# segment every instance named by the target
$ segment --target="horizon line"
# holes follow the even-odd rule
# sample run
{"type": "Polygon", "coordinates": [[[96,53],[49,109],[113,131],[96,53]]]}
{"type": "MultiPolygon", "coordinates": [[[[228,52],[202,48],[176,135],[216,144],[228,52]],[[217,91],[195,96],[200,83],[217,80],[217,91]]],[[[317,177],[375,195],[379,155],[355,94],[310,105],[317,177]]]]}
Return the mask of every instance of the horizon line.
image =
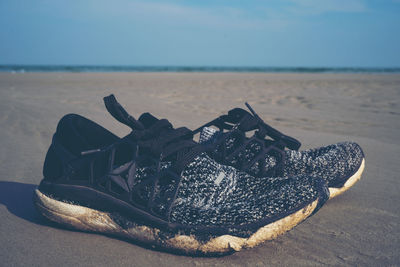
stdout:
{"type": "Polygon", "coordinates": [[[324,73],[328,72],[341,73],[349,72],[354,73],[368,73],[372,72],[385,73],[395,73],[400,72],[400,67],[351,67],[307,66],[249,66],[197,65],[113,65],[75,64],[71,65],[67,64],[0,64],[0,72],[103,72],[101,71],[108,72],[295,72],[318,73],[324,73]]]}

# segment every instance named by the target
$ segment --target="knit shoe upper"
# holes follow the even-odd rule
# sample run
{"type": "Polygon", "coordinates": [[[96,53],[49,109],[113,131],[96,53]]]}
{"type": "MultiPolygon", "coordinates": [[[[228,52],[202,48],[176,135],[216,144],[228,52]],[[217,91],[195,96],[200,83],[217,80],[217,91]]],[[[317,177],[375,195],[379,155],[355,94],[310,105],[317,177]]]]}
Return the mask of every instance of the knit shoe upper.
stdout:
{"type": "Polygon", "coordinates": [[[343,142],[323,147],[301,151],[297,151],[301,145],[299,141],[280,132],[265,124],[253,110],[248,106],[252,114],[242,109],[237,108],[197,129],[194,133],[200,132],[200,143],[208,146],[211,157],[221,163],[229,165],[255,176],[278,176],[289,177],[295,175],[311,175],[325,178],[329,187],[341,187],[360,167],[365,157],[360,146],[353,142],[343,142]],[[249,138],[246,133],[256,130],[249,138]],[[215,125],[219,130],[210,127],[215,125]]]}
{"type": "MultiPolygon", "coordinates": [[[[287,217],[314,203],[319,203],[311,209],[315,212],[330,197],[325,181],[302,174],[289,179],[285,177],[269,177],[256,178],[231,166],[226,166],[216,162],[205,153],[205,146],[193,142],[191,131],[185,128],[174,129],[167,120],[157,120],[149,114],[142,115],[137,121],[121,107],[114,97],[105,98],[106,108],[116,119],[132,128],[132,133],[121,139],[97,124],[83,117],[74,114],[66,115],[59,123],[44,164],[44,178],[39,187],[39,191],[54,200],[85,207],[105,213],[116,223],[122,227],[128,227],[138,224],[162,229],[163,237],[157,232],[159,245],[177,234],[213,236],[218,236],[227,234],[247,238],[256,232],[259,228],[287,217]]],[[[55,221],[70,224],[72,220],[65,221],[65,216],[58,217],[55,211],[49,218],[57,217],[55,221]]],[[[41,209],[42,201],[38,205],[45,215],[51,207],[41,209]]]]}

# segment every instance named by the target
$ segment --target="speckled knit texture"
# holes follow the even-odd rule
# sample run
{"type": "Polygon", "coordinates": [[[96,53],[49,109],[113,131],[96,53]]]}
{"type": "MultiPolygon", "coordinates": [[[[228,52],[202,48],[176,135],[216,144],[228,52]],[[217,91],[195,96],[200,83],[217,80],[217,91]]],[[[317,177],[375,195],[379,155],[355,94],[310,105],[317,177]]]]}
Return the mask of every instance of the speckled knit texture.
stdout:
{"type": "Polygon", "coordinates": [[[364,154],[360,146],[354,142],[343,142],[339,143],[314,149],[311,149],[303,151],[286,150],[286,158],[284,170],[284,176],[289,176],[308,173],[316,176],[323,177],[327,180],[329,186],[334,187],[341,187],[346,180],[358,170],[364,157],[364,154]]]}
{"type": "MultiPolygon", "coordinates": [[[[330,187],[341,187],[348,178],[357,171],[364,157],[363,151],[357,143],[351,142],[343,142],[318,148],[301,151],[289,150],[285,150],[284,163],[282,170],[279,172],[270,172],[277,167],[277,162],[282,160],[280,155],[273,152],[265,156],[266,165],[265,166],[267,172],[274,176],[277,175],[288,177],[296,175],[310,175],[318,177],[323,177],[327,182],[330,187]]],[[[237,167],[244,162],[251,162],[261,148],[259,144],[255,143],[250,143],[244,150],[231,160],[224,161],[224,164],[228,164],[232,166],[237,167]]],[[[217,131],[211,128],[205,127],[200,136],[200,142],[204,143],[209,142],[214,138],[217,138],[222,135],[217,131]]],[[[260,171],[259,162],[256,162],[245,171],[257,177],[260,171]]],[[[237,141],[233,135],[232,138],[228,138],[225,143],[220,145],[215,148],[214,155],[219,152],[223,145],[228,145],[237,141]]]]}
{"type": "MultiPolygon", "coordinates": [[[[288,215],[298,210],[320,197],[323,203],[324,194],[322,187],[326,184],[320,179],[316,179],[309,176],[298,176],[289,178],[283,177],[272,177],[256,178],[229,166],[219,164],[209,157],[206,153],[202,153],[193,160],[182,172],[178,191],[170,212],[170,221],[189,226],[212,226],[227,227],[238,226],[280,216],[288,215]]],[[[166,176],[167,181],[157,186],[154,198],[154,212],[165,217],[168,205],[163,197],[167,193],[174,191],[174,180],[169,180],[166,176]]],[[[150,199],[151,185],[145,182],[155,173],[155,166],[139,167],[135,176],[135,186],[142,184],[146,185],[141,190],[141,200],[145,203],[150,199]]],[[[162,170],[170,167],[171,163],[162,163],[162,170]]],[[[232,233],[243,236],[243,232],[236,232],[232,228],[232,233]]]]}
{"type": "MultiPolygon", "coordinates": [[[[134,188],[139,186],[141,187],[134,195],[134,199],[136,203],[146,206],[152,197],[152,193],[153,183],[151,180],[157,172],[157,164],[151,164],[146,166],[139,166],[136,171],[135,179],[133,184],[134,188]]],[[[162,176],[157,184],[155,189],[155,193],[153,201],[154,205],[153,210],[156,214],[163,216],[167,216],[168,200],[170,199],[165,199],[165,196],[172,194],[175,190],[175,186],[176,178],[169,176],[162,176]]],[[[162,162],[160,168],[161,170],[165,170],[171,166],[171,162],[162,162]]]]}
{"type": "Polygon", "coordinates": [[[230,226],[247,224],[298,210],[317,198],[322,186],[316,180],[307,176],[298,176],[290,178],[256,178],[229,166],[220,165],[203,153],[184,169],[181,178],[181,182],[176,199],[173,204],[170,221],[195,226],[199,225],[210,226],[230,226]]]}

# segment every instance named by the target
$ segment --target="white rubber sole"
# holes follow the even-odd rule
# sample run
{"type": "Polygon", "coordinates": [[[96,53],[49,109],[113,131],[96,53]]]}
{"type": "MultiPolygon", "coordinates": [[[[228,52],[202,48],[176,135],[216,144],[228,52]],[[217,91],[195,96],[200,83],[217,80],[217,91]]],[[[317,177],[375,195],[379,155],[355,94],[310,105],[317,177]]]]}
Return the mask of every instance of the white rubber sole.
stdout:
{"type": "Polygon", "coordinates": [[[248,238],[237,237],[232,235],[224,235],[216,237],[210,237],[210,240],[199,239],[194,235],[177,234],[169,238],[158,229],[132,223],[129,228],[123,228],[113,220],[109,213],[100,211],[85,207],[56,200],[45,195],[36,189],[34,196],[34,202],[39,212],[50,220],[61,224],[65,226],[81,230],[86,231],[108,234],[137,241],[162,248],[168,250],[172,250],[180,253],[192,255],[200,254],[207,255],[223,254],[241,250],[245,248],[252,248],[265,241],[273,239],[291,229],[311,215],[317,206],[318,200],[315,201],[298,211],[288,216],[277,221],[264,226],[260,228],[248,238]]]}
{"type": "Polygon", "coordinates": [[[351,187],[358,181],[359,181],[364,170],[365,166],[365,159],[363,159],[361,164],[359,168],[355,174],[348,179],[344,185],[340,188],[335,188],[331,187],[329,188],[330,194],[330,199],[335,197],[341,194],[346,191],[351,187]]]}

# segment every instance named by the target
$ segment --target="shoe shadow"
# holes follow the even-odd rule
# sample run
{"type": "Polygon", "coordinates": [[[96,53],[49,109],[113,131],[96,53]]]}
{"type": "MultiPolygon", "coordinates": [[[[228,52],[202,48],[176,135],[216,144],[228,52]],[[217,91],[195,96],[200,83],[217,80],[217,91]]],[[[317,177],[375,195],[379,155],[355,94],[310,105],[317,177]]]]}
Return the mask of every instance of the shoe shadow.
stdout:
{"type": "MultiPolygon", "coordinates": [[[[33,197],[34,191],[37,187],[37,185],[5,181],[0,181],[0,204],[1,204],[7,207],[8,211],[18,217],[35,224],[53,227],[69,231],[76,231],[88,233],[92,233],[68,228],[48,220],[39,214],[33,204],[33,197]]],[[[138,241],[130,240],[126,238],[116,237],[112,235],[104,234],[108,237],[121,240],[141,246],[145,248],[161,252],[163,253],[168,252],[178,255],[185,255],[180,252],[161,248],[138,241]]],[[[228,255],[234,252],[223,255],[200,255],[190,255],[188,256],[205,257],[219,257],[228,255]]]]}
{"type": "Polygon", "coordinates": [[[53,226],[52,222],[48,221],[37,213],[33,203],[33,195],[35,188],[36,190],[37,185],[14,182],[4,181],[0,181],[0,203],[7,207],[8,211],[20,218],[36,224],[49,226],[53,226]]]}

